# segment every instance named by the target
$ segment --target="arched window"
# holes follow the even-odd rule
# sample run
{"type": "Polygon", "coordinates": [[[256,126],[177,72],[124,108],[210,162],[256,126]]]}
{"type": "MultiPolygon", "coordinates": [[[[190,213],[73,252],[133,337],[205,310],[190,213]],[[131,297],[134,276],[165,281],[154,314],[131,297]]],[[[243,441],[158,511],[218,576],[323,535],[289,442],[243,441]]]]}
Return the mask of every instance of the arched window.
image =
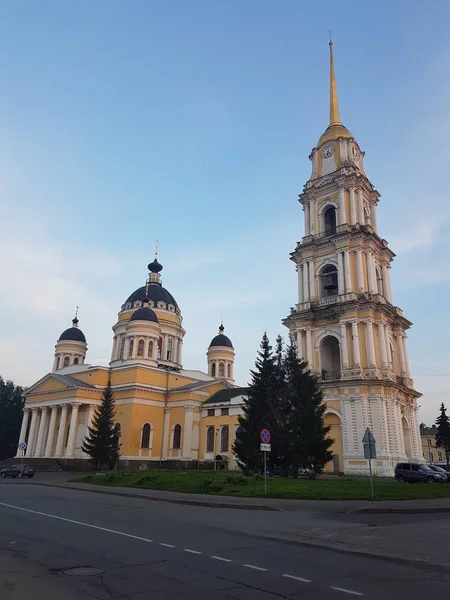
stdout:
{"type": "Polygon", "coordinates": [[[181,432],[182,432],[180,424],[176,424],[173,431],[173,446],[172,444],[173,449],[180,449],[181,447],[181,432]]]}
{"type": "Polygon", "coordinates": [[[327,265],[321,269],[320,274],[320,298],[327,298],[337,296],[338,290],[338,271],[334,265],[327,265]]]}
{"type": "Polygon", "coordinates": [[[364,208],[364,224],[367,225],[371,225],[371,218],[370,211],[365,205],[364,208]]]}
{"type": "Polygon", "coordinates": [[[120,359],[122,360],[124,359],[125,343],[125,337],[122,337],[120,349],[120,359]]]}
{"type": "Polygon", "coordinates": [[[151,426],[148,422],[143,425],[141,436],[141,443],[140,447],[143,448],[149,448],[150,446],[150,442],[151,426]]]}
{"type": "Polygon", "coordinates": [[[341,375],[341,370],[340,349],[338,340],[332,336],[326,336],[321,345],[321,354],[320,352],[322,375],[322,380],[340,379],[341,375]]]}
{"type": "Polygon", "coordinates": [[[324,230],[326,235],[333,235],[336,231],[336,210],[334,206],[329,206],[324,212],[324,230]]]}
{"type": "Polygon", "coordinates": [[[134,341],[132,338],[129,343],[129,345],[128,358],[132,358],[133,355],[134,341]]]}
{"type": "Polygon", "coordinates": [[[211,366],[211,374],[214,378],[216,375],[216,363],[213,362],[211,366]]]}
{"type": "Polygon", "coordinates": [[[380,269],[376,268],[377,289],[378,294],[383,295],[383,282],[382,275],[380,269]]]}
{"type": "Polygon", "coordinates": [[[227,368],[227,377],[230,378],[231,378],[231,363],[228,363],[227,368]]]}
{"type": "Polygon", "coordinates": [[[78,357],[75,357],[74,362],[75,365],[78,365],[79,364],[79,360],[78,357]]]}
{"type": "Polygon", "coordinates": [[[210,426],[207,428],[206,443],[206,452],[214,452],[214,437],[215,435],[214,426],[210,426]]]}
{"type": "MultiPolygon", "coordinates": [[[[438,451],[438,461],[441,462],[442,462],[443,458],[442,452],[440,451],[438,451]]],[[[432,457],[432,462],[433,460],[433,455],[431,455],[432,457]]]]}
{"type": "Polygon", "coordinates": [[[70,359],[67,355],[64,359],[63,367],[65,367],[69,366],[70,359]]]}
{"type": "Polygon", "coordinates": [[[116,447],[119,447],[120,443],[121,435],[121,424],[118,422],[117,422],[114,427],[114,437],[116,445],[116,447]]]}
{"type": "Polygon", "coordinates": [[[149,341],[148,346],[148,357],[151,358],[153,357],[153,341],[149,341]]]}
{"type": "Polygon", "coordinates": [[[221,432],[221,438],[220,451],[223,452],[228,452],[229,440],[229,427],[227,426],[223,426],[221,432]]]}
{"type": "Polygon", "coordinates": [[[219,365],[219,377],[222,377],[222,379],[225,375],[225,366],[223,362],[220,362],[219,365]]]}
{"type": "Polygon", "coordinates": [[[137,355],[141,357],[144,355],[144,341],[142,338],[138,343],[138,348],[137,355]]]}
{"type": "Polygon", "coordinates": [[[172,360],[172,354],[173,344],[173,340],[170,338],[169,338],[167,346],[167,350],[166,357],[168,361],[172,360]]]}
{"type": "Polygon", "coordinates": [[[162,337],[158,338],[158,359],[162,358],[161,357],[162,349],[162,337]]]}

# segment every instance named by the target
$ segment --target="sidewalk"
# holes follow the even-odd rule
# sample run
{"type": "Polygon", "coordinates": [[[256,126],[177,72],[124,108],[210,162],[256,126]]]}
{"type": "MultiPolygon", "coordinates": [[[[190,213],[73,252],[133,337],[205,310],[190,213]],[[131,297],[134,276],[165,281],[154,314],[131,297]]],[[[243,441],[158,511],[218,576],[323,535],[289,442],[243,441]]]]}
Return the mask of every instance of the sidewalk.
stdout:
{"type": "Polygon", "coordinates": [[[206,521],[214,527],[225,527],[255,537],[315,547],[320,547],[341,553],[368,556],[416,566],[432,565],[450,572],[450,499],[388,502],[334,501],[306,501],[266,499],[249,499],[197,494],[181,494],[173,492],[68,483],[80,475],[66,472],[40,474],[38,480],[9,482],[5,485],[32,485],[87,492],[125,498],[190,505],[189,518],[206,521]],[[202,510],[202,507],[213,507],[218,510],[202,510]],[[223,512],[224,508],[242,509],[223,512]],[[377,514],[360,511],[378,510],[377,514]],[[399,511],[387,513],[387,509],[399,511]]]}

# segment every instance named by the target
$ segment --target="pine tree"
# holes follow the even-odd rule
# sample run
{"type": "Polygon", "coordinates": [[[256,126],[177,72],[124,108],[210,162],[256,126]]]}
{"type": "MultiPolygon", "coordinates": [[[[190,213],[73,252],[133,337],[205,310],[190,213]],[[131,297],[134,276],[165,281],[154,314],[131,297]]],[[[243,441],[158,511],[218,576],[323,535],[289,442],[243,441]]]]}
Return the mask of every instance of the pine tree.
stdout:
{"type": "Polygon", "coordinates": [[[114,412],[115,408],[114,397],[110,382],[109,382],[103,393],[101,406],[97,407],[94,415],[92,427],[88,428],[89,434],[85,439],[82,445],[82,450],[88,454],[98,469],[101,469],[107,466],[111,467],[116,464],[119,457],[119,445],[114,426],[114,412]]]}
{"type": "Polygon", "coordinates": [[[24,404],[23,391],[21,387],[17,386],[11,381],[5,381],[0,376],[0,460],[12,457],[16,455],[23,415],[23,408],[24,404]]]}
{"type": "Polygon", "coordinates": [[[436,422],[437,432],[435,437],[436,441],[436,447],[444,448],[446,455],[447,467],[449,467],[450,457],[450,421],[446,413],[446,408],[442,402],[440,409],[440,415],[437,417],[436,422]]]}
{"type": "Polygon", "coordinates": [[[285,420],[282,426],[288,450],[284,452],[283,462],[286,470],[287,465],[295,478],[299,469],[305,469],[312,478],[322,471],[325,466],[333,457],[330,448],[334,441],[326,435],[330,432],[330,426],[325,426],[324,421],[325,406],[323,402],[323,393],[318,384],[318,377],[309,370],[307,363],[298,359],[296,349],[292,344],[287,349],[284,361],[285,381],[284,393],[285,397],[285,420]]]}
{"type": "Polygon", "coordinates": [[[255,366],[255,370],[251,371],[251,382],[248,389],[248,394],[243,407],[244,415],[238,418],[240,426],[237,431],[233,451],[237,458],[237,462],[245,473],[261,471],[263,467],[263,458],[260,449],[260,429],[267,427],[272,431],[275,421],[272,406],[277,385],[277,370],[268,336],[264,332],[255,366]]]}

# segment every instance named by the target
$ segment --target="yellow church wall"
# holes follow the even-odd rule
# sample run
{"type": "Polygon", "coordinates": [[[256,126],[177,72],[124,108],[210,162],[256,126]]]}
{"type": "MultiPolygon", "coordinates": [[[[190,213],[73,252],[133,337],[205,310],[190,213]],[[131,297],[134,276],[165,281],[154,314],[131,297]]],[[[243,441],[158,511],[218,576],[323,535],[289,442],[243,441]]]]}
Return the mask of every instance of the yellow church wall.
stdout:
{"type": "MultiPolygon", "coordinates": [[[[339,471],[343,471],[343,454],[342,431],[341,421],[338,416],[332,413],[325,414],[324,421],[326,426],[332,426],[327,436],[334,440],[330,449],[333,454],[339,456],[339,471]]],[[[332,460],[326,464],[325,472],[334,472],[334,464],[332,460]]]]}
{"type": "Polygon", "coordinates": [[[68,389],[69,386],[61,381],[53,378],[51,378],[41,384],[35,391],[44,392],[58,390],[64,390],[68,389]]]}
{"type": "MultiPolygon", "coordinates": [[[[235,432],[238,426],[238,415],[220,415],[221,409],[219,408],[215,408],[219,415],[212,417],[205,417],[201,418],[200,429],[199,456],[199,460],[205,460],[206,442],[206,432],[209,426],[214,426],[216,431],[219,430],[215,437],[216,443],[215,454],[221,454],[220,447],[220,430],[225,426],[229,426],[229,439],[228,458],[232,459],[232,446],[234,442],[235,432]]],[[[207,405],[203,408],[212,408],[207,405]]],[[[224,406],[224,408],[229,408],[228,406],[224,406]]]]}
{"type": "Polygon", "coordinates": [[[110,374],[110,371],[106,369],[89,369],[88,371],[84,371],[79,373],[74,373],[73,376],[80,381],[87,383],[91,385],[96,385],[106,387],[107,385],[110,374]]]}

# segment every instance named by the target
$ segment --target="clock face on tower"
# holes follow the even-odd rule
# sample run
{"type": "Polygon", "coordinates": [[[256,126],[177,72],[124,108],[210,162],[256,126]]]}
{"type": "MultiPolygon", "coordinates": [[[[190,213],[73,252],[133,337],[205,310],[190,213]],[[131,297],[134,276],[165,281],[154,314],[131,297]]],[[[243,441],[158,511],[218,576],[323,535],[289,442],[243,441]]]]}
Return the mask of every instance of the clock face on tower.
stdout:
{"type": "Polygon", "coordinates": [[[324,158],[328,158],[332,156],[334,152],[334,148],[332,145],[328,145],[324,147],[322,151],[322,157],[324,158]]]}

